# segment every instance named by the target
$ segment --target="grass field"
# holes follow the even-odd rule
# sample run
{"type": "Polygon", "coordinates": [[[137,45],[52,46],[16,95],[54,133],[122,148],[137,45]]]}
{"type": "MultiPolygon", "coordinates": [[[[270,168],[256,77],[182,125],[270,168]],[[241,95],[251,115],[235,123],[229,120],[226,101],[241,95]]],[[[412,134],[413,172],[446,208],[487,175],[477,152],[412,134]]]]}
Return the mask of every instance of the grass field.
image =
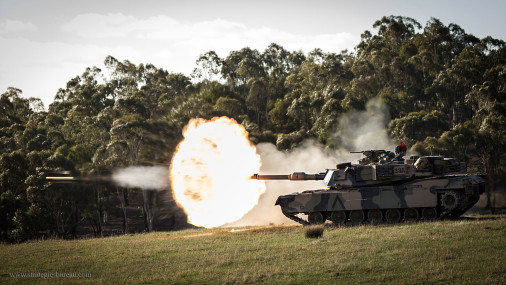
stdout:
{"type": "Polygon", "coordinates": [[[334,228],[326,227],[322,238],[314,239],[305,238],[303,227],[295,226],[257,227],[234,229],[204,229],[164,232],[72,241],[50,240],[11,245],[0,244],[0,283],[80,283],[101,284],[140,283],[188,284],[212,283],[321,284],[417,283],[426,284],[438,283],[473,284],[506,284],[506,215],[485,217],[479,216],[461,220],[407,224],[334,228]],[[22,277],[18,274],[43,275],[47,277],[22,277]],[[84,274],[80,277],[69,277],[64,274],[84,274]]]}

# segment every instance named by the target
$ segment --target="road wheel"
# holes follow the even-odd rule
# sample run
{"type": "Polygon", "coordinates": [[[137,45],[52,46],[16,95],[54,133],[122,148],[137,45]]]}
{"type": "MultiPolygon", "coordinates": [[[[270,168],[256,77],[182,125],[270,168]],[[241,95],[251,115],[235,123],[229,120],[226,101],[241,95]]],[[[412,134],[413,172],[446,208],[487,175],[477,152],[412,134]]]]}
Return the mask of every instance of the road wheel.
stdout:
{"type": "Polygon", "coordinates": [[[372,224],[379,224],[383,222],[383,215],[381,210],[377,209],[372,209],[374,210],[369,210],[367,216],[368,221],[372,224]]]}
{"type": "Polygon", "coordinates": [[[428,221],[435,220],[437,217],[437,212],[435,208],[423,208],[422,213],[422,217],[424,221],[428,221]]]}
{"type": "Polygon", "coordinates": [[[387,209],[385,213],[385,218],[386,222],[391,223],[397,223],[399,222],[401,218],[401,214],[399,210],[400,209],[387,209]]]}
{"type": "Polygon", "coordinates": [[[462,195],[460,192],[452,191],[446,191],[441,197],[441,205],[447,210],[452,210],[458,207],[462,204],[462,195]]]}
{"type": "Polygon", "coordinates": [[[364,220],[365,219],[365,215],[363,210],[352,210],[354,211],[350,211],[350,220],[353,225],[357,225],[361,224],[364,220]]]}
{"type": "Polygon", "coordinates": [[[333,224],[337,226],[341,226],[345,224],[347,218],[346,213],[347,212],[341,211],[335,211],[333,212],[332,212],[330,217],[333,224]]]}
{"type": "Polygon", "coordinates": [[[324,223],[324,218],[322,213],[320,212],[310,212],[308,216],[308,222],[313,225],[322,224],[324,223]]]}
{"type": "Polygon", "coordinates": [[[418,220],[419,216],[418,210],[414,208],[408,208],[404,210],[404,220],[408,222],[413,222],[418,220]]]}

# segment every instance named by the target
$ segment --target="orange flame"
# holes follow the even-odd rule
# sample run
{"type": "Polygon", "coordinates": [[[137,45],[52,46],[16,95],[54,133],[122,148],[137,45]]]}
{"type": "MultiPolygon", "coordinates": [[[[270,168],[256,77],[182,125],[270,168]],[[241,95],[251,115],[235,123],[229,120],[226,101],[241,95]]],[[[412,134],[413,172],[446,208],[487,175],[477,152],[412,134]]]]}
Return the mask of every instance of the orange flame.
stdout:
{"type": "Polygon", "coordinates": [[[265,184],[261,181],[251,180],[250,176],[259,171],[261,163],[255,147],[249,141],[247,131],[234,120],[226,117],[219,117],[209,121],[204,119],[191,119],[183,131],[184,138],[179,144],[173,157],[170,169],[171,183],[175,199],[188,215],[189,222],[197,226],[214,227],[238,220],[256,205],[260,196],[265,190],[265,184]]]}

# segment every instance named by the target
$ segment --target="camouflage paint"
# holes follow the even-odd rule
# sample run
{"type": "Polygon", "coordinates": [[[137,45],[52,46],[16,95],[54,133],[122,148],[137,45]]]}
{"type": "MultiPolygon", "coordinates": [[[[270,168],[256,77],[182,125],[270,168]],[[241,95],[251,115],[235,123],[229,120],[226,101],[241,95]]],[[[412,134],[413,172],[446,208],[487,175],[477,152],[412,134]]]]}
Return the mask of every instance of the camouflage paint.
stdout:
{"type": "Polygon", "coordinates": [[[324,218],[329,218],[332,212],[381,209],[379,210],[396,209],[402,210],[408,208],[421,209],[425,211],[410,211],[411,214],[435,213],[436,217],[454,217],[459,216],[475,204],[479,199],[480,194],[485,192],[485,184],[484,175],[476,175],[466,174],[467,167],[465,163],[455,161],[454,159],[435,156],[414,157],[407,160],[400,158],[392,159],[388,152],[381,150],[362,151],[367,157],[358,164],[344,163],[337,165],[337,169],[329,169],[325,173],[315,174],[306,174],[302,172],[297,172],[290,175],[253,175],[252,179],[320,180],[324,181],[326,189],[295,193],[278,197],[275,204],[281,206],[282,211],[287,217],[300,223],[307,224],[307,222],[295,216],[297,214],[308,214],[314,212],[321,212],[324,218]]]}
{"type": "Polygon", "coordinates": [[[297,193],[281,196],[276,200],[276,205],[280,205],[285,212],[294,214],[299,213],[340,211],[359,210],[381,209],[398,208],[396,209],[411,208],[434,207],[438,206],[438,193],[447,190],[454,190],[463,191],[468,200],[479,199],[479,184],[485,181],[478,176],[461,175],[451,177],[419,180],[395,186],[362,187],[354,189],[350,189],[336,190],[338,189],[308,191],[298,194],[297,193]]]}

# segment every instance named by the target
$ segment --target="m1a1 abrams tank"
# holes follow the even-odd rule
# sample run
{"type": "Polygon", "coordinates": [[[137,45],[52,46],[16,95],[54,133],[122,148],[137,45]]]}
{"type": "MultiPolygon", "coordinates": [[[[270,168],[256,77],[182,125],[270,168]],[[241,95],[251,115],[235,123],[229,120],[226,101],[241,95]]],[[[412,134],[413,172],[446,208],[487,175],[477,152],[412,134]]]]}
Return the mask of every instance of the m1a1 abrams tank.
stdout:
{"type": "Polygon", "coordinates": [[[337,165],[336,169],[330,169],[318,174],[308,174],[301,172],[285,175],[268,175],[254,174],[251,179],[266,180],[323,180],[326,188],[279,196],[275,204],[280,206],[283,213],[286,217],[304,225],[313,224],[323,224],[327,219],[337,225],[369,223],[374,224],[406,221],[429,220],[458,217],[474,205],[485,190],[485,175],[466,174],[466,163],[439,156],[414,156],[409,159],[403,159],[405,152],[397,150],[397,153],[381,150],[360,151],[365,157],[359,160],[359,164],[343,163],[337,165]],[[296,215],[307,215],[307,220],[296,215]]]}

